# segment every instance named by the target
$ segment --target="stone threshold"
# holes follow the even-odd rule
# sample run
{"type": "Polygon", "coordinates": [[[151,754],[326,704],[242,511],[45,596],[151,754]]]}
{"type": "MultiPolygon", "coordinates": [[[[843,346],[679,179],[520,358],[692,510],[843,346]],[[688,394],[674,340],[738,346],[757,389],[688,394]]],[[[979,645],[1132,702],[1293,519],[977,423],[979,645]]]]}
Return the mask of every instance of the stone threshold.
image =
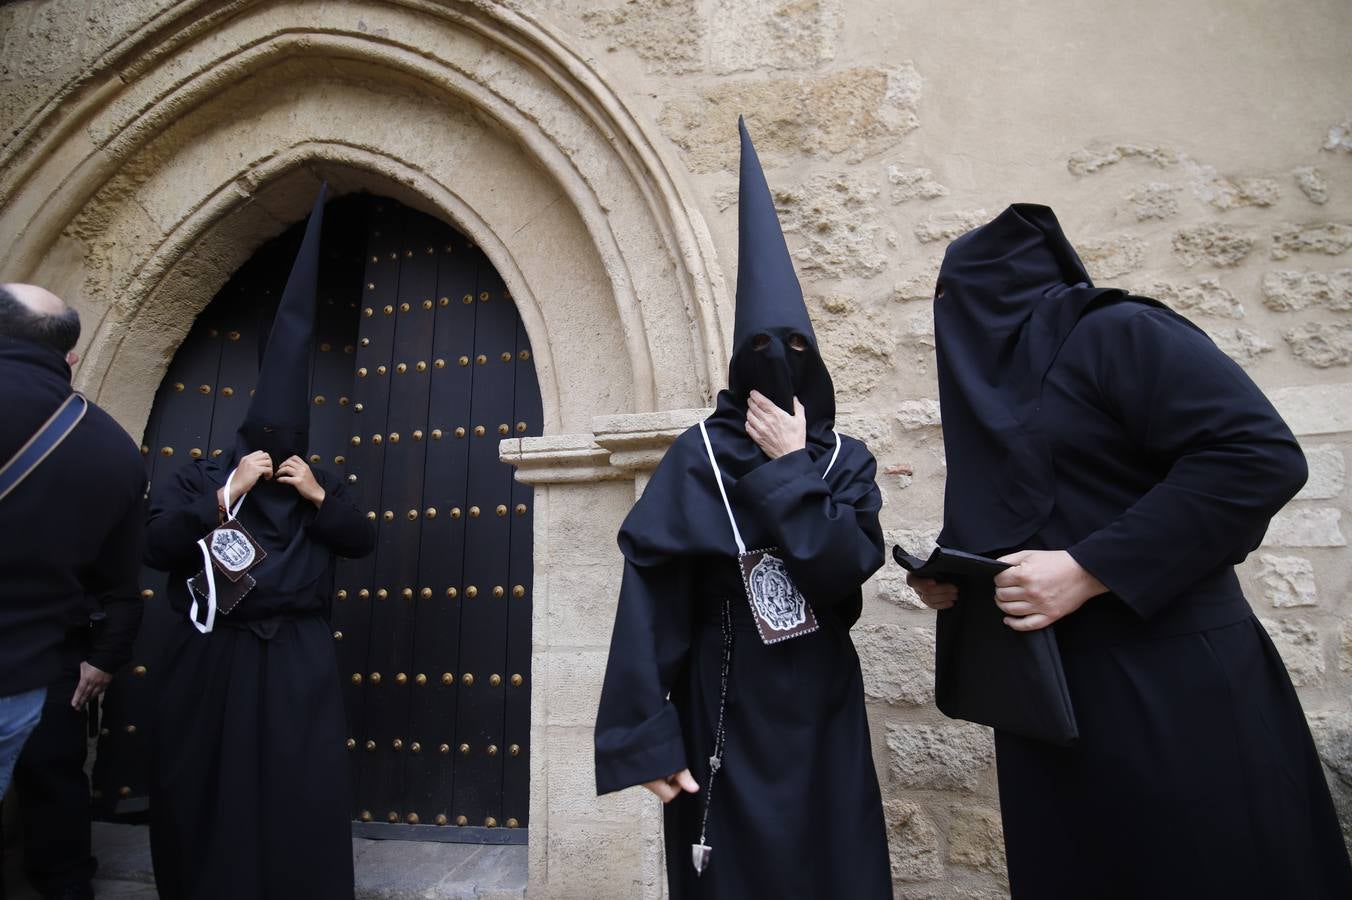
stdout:
{"type": "MultiPolygon", "coordinates": [[[[495,845],[362,839],[353,839],[357,900],[522,900],[527,881],[527,847],[523,845],[495,845]]],[[[101,864],[94,885],[96,897],[144,900],[156,899],[146,826],[97,823],[93,826],[94,851],[101,864]]],[[[4,885],[11,900],[40,900],[23,878],[18,850],[11,850],[5,854],[4,885]]]]}

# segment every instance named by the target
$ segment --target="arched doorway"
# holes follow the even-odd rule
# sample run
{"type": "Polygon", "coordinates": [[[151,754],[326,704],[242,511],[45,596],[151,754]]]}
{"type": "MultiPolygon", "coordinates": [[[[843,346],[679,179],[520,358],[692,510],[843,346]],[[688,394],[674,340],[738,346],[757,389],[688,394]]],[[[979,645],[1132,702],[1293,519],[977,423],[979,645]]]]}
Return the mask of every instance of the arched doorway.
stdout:
{"type": "MultiPolygon", "coordinates": [[[[32,116],[0,151],[0,265],[8,279],[41,283],[78,302],[87,326],[75,382],[134,434],[142,432],[166,368],[201,312],[265,242],[304,216],[322,179],[336,197],[363,192],[384,195],[437,218],[473,239],[508,285],[530,340],[543,403],[544,436],[503,442],[499,451],[536,490],[531,694],[530,892],[538,896],[661,895],[660,811],[635,793],[598,799],[586,765],[617,586],[616,528],[664,446],[709,403],[721,382],[732,328],[731,302],[703,211],[668,143],[591,56],[519,4],[450,0],[351,0],[342,4],[265,0],[173,0],[148,9],[136,32],[107,50],[32,116]]],[[[374,818],[407,809],[371,807],[374,818]]]]}
{"type": "MultiPolygon", "coordinates": [[[[475,244],[451,226],[388,198],[352,194],[330,204],[325,219],[319,313],[311,385],[311,463],[341,473],[380,531],[377,551],[367,559],[340,563],[333,588],[332,618],[347,711],[356,827],[390,837],[505,843],[523,841],[528,817],[532,526],[532,491],[497,460],[501,438],[541,434],[541,399],[529,340],[502,278],[475,244]]],[[[298,225],[267,244],[239,269],[197,319],[161,383],[143,441],[154,491],[179,465],[226,450],[244,413],[271,318],[300,238],[298,225]]],[[[146,808],[149,704],[153,702],[156,651],[170,613],[161,603],[164,575],[146,571],[147,621],[137,646],[133,674],[106,704],[95,783],[104,810],[115,813],[146,808]]]]}

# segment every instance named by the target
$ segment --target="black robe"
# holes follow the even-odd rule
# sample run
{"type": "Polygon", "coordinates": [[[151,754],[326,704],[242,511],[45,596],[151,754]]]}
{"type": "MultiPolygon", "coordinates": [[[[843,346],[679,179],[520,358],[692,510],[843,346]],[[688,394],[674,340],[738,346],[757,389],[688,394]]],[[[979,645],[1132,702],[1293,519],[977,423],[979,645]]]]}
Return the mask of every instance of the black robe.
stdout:
{"type": "Polygon", "coordinates": [[[1242,595],[1232,567],[1260,543],[1271,516],[1299,490],[1307,471],[1299,446],[1275,410],[1243,371],[1187,320],[1154,305],[1125,300],[1089,311],[1070,332],[1044,380],[1032,429],[1043,439],[1054,471],[1054,504],[1026,548],[1066,550],[1110,589],[1055,625],[1081,737],[1069,750],[997,731],[998,776],[1012,893],[1015,898],[1352,898],[1352,871],[1310,732],[1283,663],[1242,595]]]}
{"type": "MultiPolygon", "coordinates": [[[[602,794],[665,777],[688,767],[702,790],[680,796],[664,808],[669,894],[675,898],[822,897],[890,898],[891,885],[884,816],[873,760],[859,661],[848,632],[861,610],[860,586],[883,562],[875,461],[861,442],[843,437],[840,455],[824,481],[831,448],[810,439],[808,447],[728,478],[729,494],[749,549],[779,546],[787,567],[821,622],[817,633],[766,646],[758,636],[740,578],[735,546],[698,428],[684,433],[669,451],[620,533],[625,569],[595,733],[597,790],[602,794]],[[734,639],[726,708],[726,745],[708,816],[707,842],[714,849],[707,869],[697,878],[689,852],[700,833],[720,696],[724,601],[732,612],[734,639]]],[[[716,451],[734,419],[726,393],[713,432],[716,451]]]]}
{"type": "Polygon", "coordinates": [[[225,483],[225,472],[214,463],[194,463],[180,469],[171,485],[153,497],[147,529],[147,564],[170,572],[169,600],[179,623],[165,645],[153,741],[151,846],[158,891],[163,898],[351,898],[354,891],[345,717],[332,635],[326,619],[335,556],[359,557],[374,549],[374,528],[347,497],[339,479],[317,468],[313,470],[327,496],[317,511],[305,500],[285,504],[287,485],[261,483],[255,490],[265,500],[245,499],[238,519],[274,557],[257,567],[259,585],[228,615],[217,615],[213,632],[201,635],[188,619],[189,599],[186,583],[204,564],[196,541],[217,525],[216,489],[225,483]],[[284,545],[277,526],[294,518],[300,538],[284,545]],[[282,570],[263,568],[284,558],[282,570]]]}

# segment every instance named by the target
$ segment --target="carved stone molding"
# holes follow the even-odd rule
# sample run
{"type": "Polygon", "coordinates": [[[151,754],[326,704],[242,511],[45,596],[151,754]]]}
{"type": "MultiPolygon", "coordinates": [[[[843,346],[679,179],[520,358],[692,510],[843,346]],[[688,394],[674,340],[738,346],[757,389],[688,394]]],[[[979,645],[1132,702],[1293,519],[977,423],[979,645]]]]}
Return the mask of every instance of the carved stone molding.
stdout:
{"type": "Polygon", "coordinates": [[[530,484],[595,482],[624,479],[640,480],[656,468],[668,448],[683,432],[710,414],[711,408],[687,408],[647,413],[605,416],[594,418],[591,432],[504,440],[500,443],[500,461],[517,467],[516,480],[530,484]]]}

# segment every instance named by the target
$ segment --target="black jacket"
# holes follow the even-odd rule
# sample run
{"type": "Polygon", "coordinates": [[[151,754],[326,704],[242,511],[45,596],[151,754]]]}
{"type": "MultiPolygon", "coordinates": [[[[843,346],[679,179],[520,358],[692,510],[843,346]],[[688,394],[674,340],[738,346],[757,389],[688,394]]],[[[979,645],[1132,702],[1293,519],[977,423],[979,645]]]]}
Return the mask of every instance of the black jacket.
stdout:
{"type": "MultiPolygon", "coordinates": [[[[91,654],[91,664],[112,670],[124,663],[139,617],[138,579],[144,534],[145,469],[136,444],[108,414],[91,402],[85,417],[61,445],[0,503],[0,697],[48,685],[59,668],[59,647],[69,626],[91,608],[102,607],[112,619],[91,654]]],[[[69,367],[57,352],[29,342],[0,338],[0,466],[38,430],[71,391],[69,367]]]]}

